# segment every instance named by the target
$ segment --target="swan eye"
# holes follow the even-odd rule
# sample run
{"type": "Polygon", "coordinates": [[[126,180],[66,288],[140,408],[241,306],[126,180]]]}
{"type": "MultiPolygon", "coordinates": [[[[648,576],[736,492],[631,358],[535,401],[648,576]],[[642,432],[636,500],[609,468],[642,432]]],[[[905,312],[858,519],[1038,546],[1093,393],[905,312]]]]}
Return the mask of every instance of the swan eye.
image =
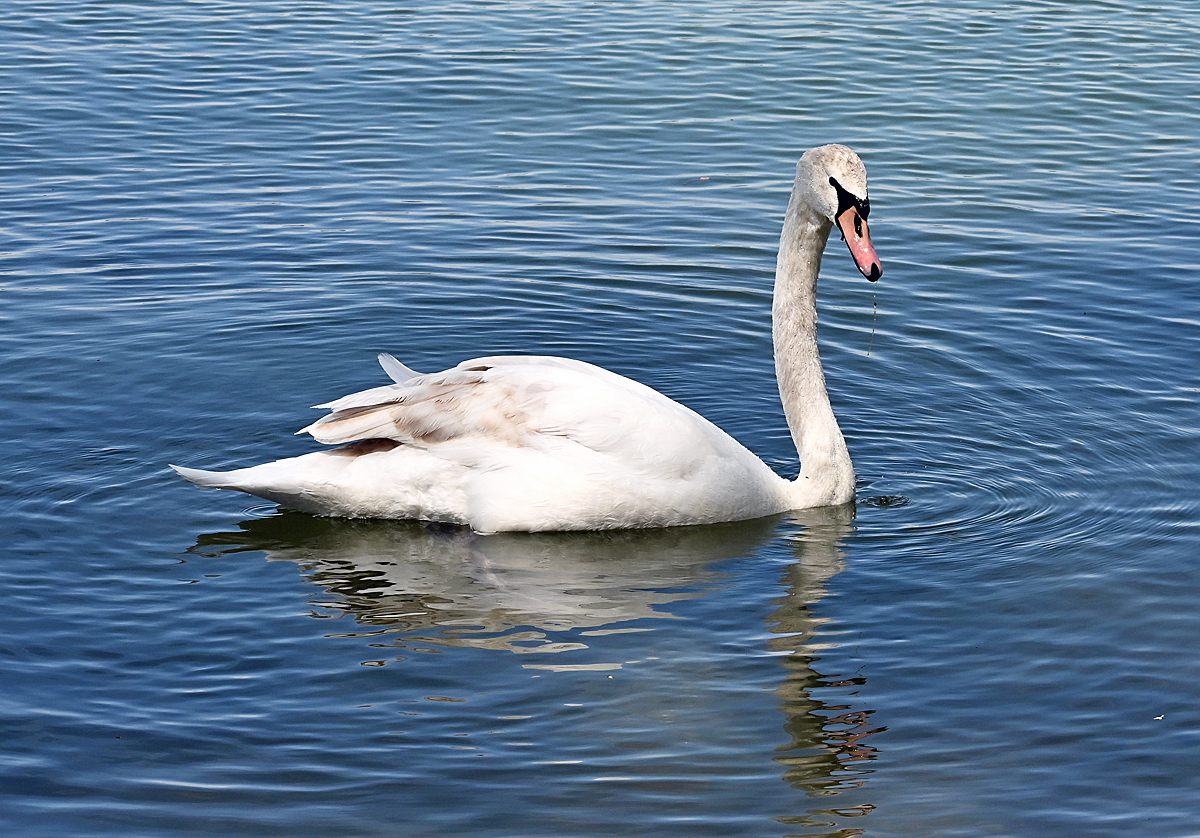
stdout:
{"type": "MultiPolygon", "coordinates": [[[[834,217],[838,217],[844,212],[852,207],[858,209],[858,215],[865,220],[869,215],[870,210],[869,199],[864,197],[860,199],[845,189],[834,177],[830,176],[828,181],[834,188],[838,198],[838,207],[834,217]]],[[[856,221],[856,230],[861,236],[861,224],[856,221]]]]}

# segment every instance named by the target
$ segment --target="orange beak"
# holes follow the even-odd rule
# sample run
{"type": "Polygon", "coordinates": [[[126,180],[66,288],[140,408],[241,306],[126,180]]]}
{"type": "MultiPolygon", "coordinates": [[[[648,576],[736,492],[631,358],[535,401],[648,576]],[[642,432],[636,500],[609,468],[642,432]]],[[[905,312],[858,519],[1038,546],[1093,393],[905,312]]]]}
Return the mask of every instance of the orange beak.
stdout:
{"type": "Polygon", "coordinates": [[[851,206],[843,211],[837,218],[837,222],[857,267],[867,280],[876,281],[882,276],[882,265],[870,239],[866,219],[861,216],[856,206],[851,206]]]}

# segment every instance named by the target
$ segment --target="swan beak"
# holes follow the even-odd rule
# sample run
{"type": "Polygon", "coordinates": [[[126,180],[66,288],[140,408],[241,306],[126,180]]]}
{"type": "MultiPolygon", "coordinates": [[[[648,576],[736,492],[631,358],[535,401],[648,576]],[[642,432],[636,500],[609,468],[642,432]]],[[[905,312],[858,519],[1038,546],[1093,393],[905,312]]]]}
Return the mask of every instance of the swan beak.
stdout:
{"type": "Polygon", "coordinates": [[[857,267],[869,281],[876,281],[882,276],[882,265],[870,239],[867,222],[858,211],[857,207],[851,206],[842,212],[836,219],[857,267]]]}

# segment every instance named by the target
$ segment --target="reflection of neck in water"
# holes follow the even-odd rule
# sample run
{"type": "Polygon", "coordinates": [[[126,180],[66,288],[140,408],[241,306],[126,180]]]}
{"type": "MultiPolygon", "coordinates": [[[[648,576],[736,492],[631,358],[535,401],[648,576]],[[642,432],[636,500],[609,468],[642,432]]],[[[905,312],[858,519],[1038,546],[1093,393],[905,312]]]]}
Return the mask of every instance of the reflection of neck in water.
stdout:
{"type": "MultiPolygon", "coordinates": [[[[360,636],[394,635],[397,646],[418,643],[544,653],[577,650],[591,637],[623,631],[649,630],[634,621],[672,619],[664,605],[698,597],[729,578],[709,568],[717,563],[759,552],[777,533],[775,519],[701,527],[591,533],[477,535],[463,528],[400,522],[327,519],[287,512],[241,523],[242,532],[205,535],[191,551],[203,555],[261,550],[269,560],[293,561],[330,596],[315,604],[354,618],[360,636]],[[560,633],[574,632],[566,642],[560,633]]],[[[850,505],[790,513],[790,521],[800,526],[791,537],[795,559],[781,581],[785,589],[769,619],[771,651],[778,653],[787,673],[777,689],[789,741],[775,749],[774,760],[785,767],[783,780],[815,797],[861,788],[876,750],[865,743],[871,710],[856,710],[840,698],[864,682],[862,678],[819,673],[820,651],[833,645],[818,638],[826,621],[812,607],[826,595],[826,585],[844,566],[840,543],[852,533],[853,509],[850,505]]],[[[807,827],[831,827],[837,818],[863,814],[872,807],[853,800],[854,805],[816,809],[777,820],[807,827]]],[[[854,829],[823,834],[852,835],[854,829]]]]}
{"type": "Polygon", "coordinates": [[[667,619],[673,615],[659,608],[672,602],[698,597],[720,578],[708,566],[756,551],[772,536],[776,518],[701,527],[599,532],[477,535],[466,529],[416,523],[315,518],[295,512],[240,523],[243,532],[202,536],[194,553],[263,551],[269,560],[287,560],[299,564],[309,578],[336,598],[319,604],[351,616],[366,630],[357,634],[398,634],[404,640],[455,646],[474,646],[543,653],[581,648],[581,643],[551,643],[542,632],[605,628],[645,618],[667,619]],[[413,631],[431,634],[413,638],[413,631]]]}
{"type": "MultiPolygon", "coordinates": [[[[818,798],[861,788],[871,771],[866,767],[878,752],[862,740],[886,728],[870,728],[872,710],[858,709],[847,703],[829,704],[813,696],[816,690],[854,695],[866,679],[858,675],[826,675],[817,671],[821,651],[837,645],[817,639],[828,619],[817,616],[812,606],[826,595],[826,583],[845,567],[840,543],[852,533],[853,509],[847,506],[795,512],[791,517],[805,528],[794,536],[795,562],[787,568],[783,583],[787,589],[769,620],[770,631],[777,635],[769,644],[770,651],[784,653],[780,659],[788,673],[777,691],[786,720],[784,725],[789,741],[777,749],[776,762],[785,766],[784,781],[818,798]]],[[[813,828],[835,828],[838,818],[864,816],[874,807],[856,800],[852,805],[832,806],[809,810],[805,815],[778,818],[781,822],[813,828]]],[[[842,836],[861,834],[858,829],[842,829],[820,834],[842,836]]]]}

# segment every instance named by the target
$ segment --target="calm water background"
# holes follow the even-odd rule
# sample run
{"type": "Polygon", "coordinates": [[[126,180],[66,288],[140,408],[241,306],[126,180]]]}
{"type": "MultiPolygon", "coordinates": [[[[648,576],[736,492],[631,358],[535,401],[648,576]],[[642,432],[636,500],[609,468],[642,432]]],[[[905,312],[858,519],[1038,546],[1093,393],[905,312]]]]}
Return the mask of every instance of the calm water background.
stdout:
{"type": "Polygon", "coordinates": [[[19,836],[847,836],[1200,836],[1200,269],[1200,13],[1193,3],[1046,2],[986,3],[294,2],[58,3],[9,0],[0,11],[0,434],[4,437],[0,634],[0,827],[19,836]],[[797,465],[774,388],[768,300],[779,226],[797,156],[830,140],[856,147],[871,171],[872,231],[886,271],[878,287],[862,280],[835,239],[821,285],[822,343],[831,392],[861,478],[857,516],[813,512],[747,525],[632,535],[480,538],[452,529],[306,518],[230,493],[201,493],[166,471],[166,462],[224,468],[309,451],[307,406],[385,381],[373,358],[384,349],[422,370],[493,352],[558,353],[606,365],[701,410],[790,477],[797,465]]]}

